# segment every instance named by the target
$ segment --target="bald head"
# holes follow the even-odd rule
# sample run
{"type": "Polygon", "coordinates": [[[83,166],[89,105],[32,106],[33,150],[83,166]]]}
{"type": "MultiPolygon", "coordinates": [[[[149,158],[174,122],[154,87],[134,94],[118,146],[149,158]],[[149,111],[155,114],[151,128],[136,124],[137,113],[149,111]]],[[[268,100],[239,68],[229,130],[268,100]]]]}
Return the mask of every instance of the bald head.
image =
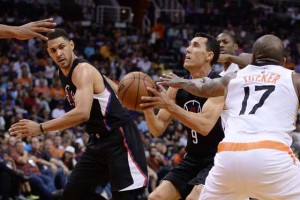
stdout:
{"type": "Polygon", "coordinates": [[[279,62],[277,63],[282,63],[284,60],[284,46],[282,41],[277,37],[273,35],[265,35],[256,40],[256,41],[254,44],[253,49],[253,53],[254,61],[259,61],[261,60],[279,62]]]}

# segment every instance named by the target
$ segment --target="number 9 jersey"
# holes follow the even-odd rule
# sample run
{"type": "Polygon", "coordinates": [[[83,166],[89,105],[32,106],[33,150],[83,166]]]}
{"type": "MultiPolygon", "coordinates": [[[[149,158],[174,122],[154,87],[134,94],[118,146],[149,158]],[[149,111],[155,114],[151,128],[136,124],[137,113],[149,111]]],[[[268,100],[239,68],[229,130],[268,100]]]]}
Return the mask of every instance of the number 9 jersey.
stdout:
{"type": "Polygon", "coordinates": [[[270,139],[282,142],[289,146],[291,145],[292,140],[288,133],[289,133],[295,129],[295,124],[299,104],[292,80],[292,75],[293,71],[278,65],[269,65],[259,66],[249,65],[243,69],[237,72],[237,76],[228,83],[228,91],[225,103],[225,109],[228,109],[228,117],[225,123],[225,137],[224,141],[239,142],[245,141],[250,142],[270,139]],[[246,138],[248,134],[250,137],[246,138]]]}
{"type": "MultiPolygon", "coordinates": [[[[221,122],[221,118],[219,118],[214,126],[207,136],[204,136],[200,134],[186,126],[183,126],[187,132],[187,142],[186,149],[187,155],[191,156],[191,157],[199,159],[204,158],[213,158],[217,151],[217,147],[219,143],[224,137],[224,133],[221,122]]],[[[202,108],[207,100],[207,98],[198,97],[185,91],[186,90],[179,89],[176,98],[176,104],[188,111],[198,113],[202,113],[202,108]]],[[[211,72],[208,77],[213,79],[220,77],[216,72],[212,71],[211,72]]],[[[187,78],[189,77],[184,77],[187,78]]]]}

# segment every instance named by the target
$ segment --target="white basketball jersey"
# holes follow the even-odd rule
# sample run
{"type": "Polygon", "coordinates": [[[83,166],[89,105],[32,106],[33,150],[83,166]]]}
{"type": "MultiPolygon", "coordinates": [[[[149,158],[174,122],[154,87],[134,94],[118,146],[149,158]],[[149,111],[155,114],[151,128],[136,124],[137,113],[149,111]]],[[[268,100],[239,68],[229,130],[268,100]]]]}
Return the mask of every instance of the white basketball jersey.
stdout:
{"type": "MultiPolygon", "coordinates": [[[[223,76],[227,74],[228,73],[230,73],[235,72],[240,70],[238,65],[234,63],[231,63],[229,67],[228,67],[226,71],[223,70],[223,71],[218,74],[221,76],[223,76]]],[[[227,118],[228,115],[226,110],[223,110],[221,114],[221,119],[223,130],[225,130],[225,125],[227,118]]]]}
{"type": "Polygon", "coordinates": [[[236,64],[235,63],[231,63],[225,72],[224,70],[218,74],[221,76],[223,76],[227,74],[228,73],[230,73],[235,72],[240,70],[239,66],[236,64]]]}
{"type": "Polygon", "coordinates": [[[292,81],[292,71],[276,65],[257,66],[249,65],[247,67],[237,72],[237,77],[229,82],[227,95],[225,103],[225,109],[227,109],[227,119],[225,123],[225,138],[229,141],[244,141],[248,134],[250,140],[274,140],[283,142],[290,146],[292,140],[288,133],[289,133],[295,129],[295,124],[299,102],[292,81]],[[245,137],[241,137],[242,133],[245,137]],[[251,136],[255,134],[255,138],[251,136]]]}

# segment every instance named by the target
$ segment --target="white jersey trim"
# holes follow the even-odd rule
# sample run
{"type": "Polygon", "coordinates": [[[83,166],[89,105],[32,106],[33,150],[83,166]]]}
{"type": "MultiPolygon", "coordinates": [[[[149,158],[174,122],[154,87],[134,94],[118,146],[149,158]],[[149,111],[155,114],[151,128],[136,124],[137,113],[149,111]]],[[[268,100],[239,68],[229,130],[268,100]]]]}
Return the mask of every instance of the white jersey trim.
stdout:
{"type": "Polygon", "coordinates": [[[100,104],[101,110],[103,116],[106,116],[106,113],[111,100],[111,92],[105,88],[104,91],[99,94],[94,94],[93,98],[98,100],[99,104],[100,104]]]}
{"type": "Polygon", "coordinates": [[[120,191],[126,191],[141,188],[145,186],[147,181],[147,177],[143,174],[142,170],[140,169],[138,165],[134,160],[130,150],[127,144],[126,139],[124,135],[124,132],[122,128],[120,128],[121,133],[123,134],[124,140],[124,145],[127,150],[128,157],[128,161],[130,172],[131,175],[133,180],[133,184],[123,189],[119,190],[120,191]]]}

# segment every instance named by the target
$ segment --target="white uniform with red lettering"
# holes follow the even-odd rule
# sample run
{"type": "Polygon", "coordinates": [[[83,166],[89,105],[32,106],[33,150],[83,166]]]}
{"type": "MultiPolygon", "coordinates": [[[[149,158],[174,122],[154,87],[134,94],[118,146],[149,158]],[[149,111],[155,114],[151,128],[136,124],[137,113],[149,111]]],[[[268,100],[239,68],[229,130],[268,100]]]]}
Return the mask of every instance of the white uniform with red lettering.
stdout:
{"type": "MultiPolygon", "coordinates": [[[[225,72],[224,70],[218,74],[221,76],[223,76],[229,73],[235,72],[240,70],[238,65],[234,63],[231,63],[225,72]]],[[[227,117],[228,113],[227,115],[227,110],[223,110],[221,114],[221,118],[223,130],[225,130],[224,123],[226,123],[227,117]]]]}
{"type": "Polygon", "coordinates": [[[290,148],[292,140],[289,133],[295,129],[295,122],[299,105],[299,101],[292,82],[292,71],[276,65],[257,66],[249,65],[247,67],[237,72],[237,77],[229,82],[226,100],[226,104],[228,116],[225,126],[225,137],[218,147],[218,152],[215,157],[215,165],[210,172],[206,180],[205,186],[200,198],[202,200],[238,200],[250,197],[266,200],[300,200],[300,167],[298,159],[295,158],[290,148]]]}

